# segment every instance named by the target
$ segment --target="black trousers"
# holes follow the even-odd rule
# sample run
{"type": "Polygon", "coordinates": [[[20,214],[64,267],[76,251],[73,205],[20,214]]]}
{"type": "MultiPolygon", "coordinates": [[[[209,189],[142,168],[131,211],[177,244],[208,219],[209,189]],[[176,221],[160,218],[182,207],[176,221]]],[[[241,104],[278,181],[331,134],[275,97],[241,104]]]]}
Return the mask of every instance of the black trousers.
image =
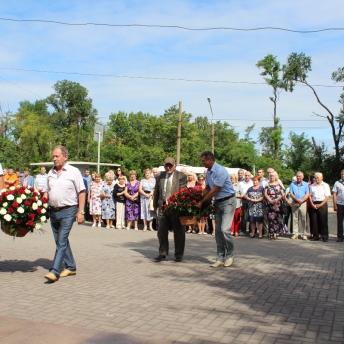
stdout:
{"type": "MultiPolygon", "coordinates": [[[[245,212],[248,212],[247,203],[248,203],[246,199],[242,199],[242,205],[243,215],[240,220],[240,226],[239,231],[243,233],[246,233],[247,227],[247,221],[245,221],[245,212]]],[[[248,229],[251,231],[251,228],[248,229]]]]}
{"type": "Polygon", "coordinates": [[[182,258],[184,254],[185,244],[185,230],[186,232],[185,226],[182,226],[178,218],[169,216],[164,214],[163,211],[159,211],[159,220],[158,231],[157,236],[159,240],[159,254],[166,256],[169,254],[169,244],[168,237],[170,229],[173,229],[174,240],[175,250],[175,257],[182,258]]]}
{"type": "Polygon", "coordinates": [[[284,223],[287,227],[288,226],[289,218],[291,218],[290,221],[289,232],[290,233],[292,234],[293,232],[293,218],[292,209],[288,204],[287,207],[287,212],[288,213],[284,214],[284,223]]]}
{"type": "MultiPolygon", "coordinates": [[[[311,222],[313,227],[312,232],[315,237],[318,237],[320,234],[324,239],[328,239],[328,205],[327,203],[319,209],[317,209],[311,208],[310,213],[311,218],[312,218],[311,222]]],[[[314,204],[318,204],[323,203],[320,201],[318,202],[313,202],[314,204]]]]}
{"type": "Polygon", "coordinates": [[[341,239],[343,239],[343,229],[344,211],[344,205],[341,205],[337,204],[337,237],[341,239]]]}

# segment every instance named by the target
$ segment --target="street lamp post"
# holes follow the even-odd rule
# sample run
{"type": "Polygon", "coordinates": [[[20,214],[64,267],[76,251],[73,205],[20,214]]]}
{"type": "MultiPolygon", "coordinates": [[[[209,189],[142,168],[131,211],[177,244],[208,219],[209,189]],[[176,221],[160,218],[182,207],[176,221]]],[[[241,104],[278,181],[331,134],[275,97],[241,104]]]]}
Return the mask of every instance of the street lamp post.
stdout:
{"type": "Polygon", "coordinates": [[[214,128],[213,117],[213,113],[211,104],[211,100],[209,96],[207,99],[209,104],[212,116],[211,123],[211,150],[214,155],[214,128]]]}

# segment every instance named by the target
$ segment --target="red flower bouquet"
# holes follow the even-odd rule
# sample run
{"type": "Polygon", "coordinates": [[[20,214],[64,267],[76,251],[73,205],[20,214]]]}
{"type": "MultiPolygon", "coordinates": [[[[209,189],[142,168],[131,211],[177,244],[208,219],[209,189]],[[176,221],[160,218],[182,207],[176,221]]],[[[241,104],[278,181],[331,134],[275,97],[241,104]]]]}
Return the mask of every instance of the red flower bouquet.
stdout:
{"type": "Polygon", "coordinates": [[[0,192],[0,211],[1,229],[7,234],[14,236],[24,236],[27,232],[41,229],[41,223],[46,221],[46,214],[48,206],[46,198],[41,198],[39,193],[33,187],[16,187],[12,186],[8,189],[2,189],[0,192]],[[19,232],[24,233],[24,235],[19,235],[19,232]]]}
{"type": "Polygon", "coordinates": [[[181,189],[173,194],[168,198],[167,202],[164,206],[164,211],[169,213],[176,217],[189,216],[195,216],[198,221],[203,217],[208,217],[213,211],[213,207],[210,201],[202,204],[202,208],[196,207],[196,204],[203,199],[203,190],[199,187],[195,187],[193,188],[185,188],[181,189]]]}

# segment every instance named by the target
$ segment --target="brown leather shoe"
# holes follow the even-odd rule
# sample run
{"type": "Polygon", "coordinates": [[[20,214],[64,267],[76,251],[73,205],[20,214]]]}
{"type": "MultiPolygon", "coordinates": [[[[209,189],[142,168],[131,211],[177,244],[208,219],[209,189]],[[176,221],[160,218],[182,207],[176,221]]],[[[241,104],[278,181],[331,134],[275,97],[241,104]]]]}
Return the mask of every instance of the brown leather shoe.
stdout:
{"type": "Polygon", "coordinates": [[[76,275],[76,271],[72,271],[67,269],[65,269],[60,273],[60,277],[63,277],[72,276],[76,275]]]}
{"type": "Polygon", "coordinates": [[[45,277],[48,281],[52,282],[56,282],[57,281],[59,277],[53,273],[51,272],[49,272],[49,273],[45,275],[45,277]]]}

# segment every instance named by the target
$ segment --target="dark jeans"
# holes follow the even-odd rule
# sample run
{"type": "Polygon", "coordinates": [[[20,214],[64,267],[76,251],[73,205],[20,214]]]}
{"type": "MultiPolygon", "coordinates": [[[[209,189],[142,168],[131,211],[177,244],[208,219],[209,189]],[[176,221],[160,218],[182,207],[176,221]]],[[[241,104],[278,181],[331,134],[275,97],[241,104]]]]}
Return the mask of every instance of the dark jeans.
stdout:
{"type": "Polygon", "coordinates": [[[84,206],[85,216],[85,221],[93,221],[93,218],[91,214],[90,216],[89,209],[89,203],[87,202],[85,202],[85,208],[84,206]]]}
{"type": "Polygon", "coordinates": [[[248,211],[247,206],[247,200],[243,199],[242,200],[242,207],[243,215],[240,220],[240,232],[241,232],[246,234],[247,226],[247,221],[245,221],[245,212],[247,212],[248,211]]]}
{"type": "Polygon", "coordinates": [[[76,205],[72,207],[58,211],[51,209],[51,215],[50,220],[53,233],[56,245],[56,250],[52,266],[49,271],[57,275],[61,274],[60,273],[60,269],[62,261],[64,261],[66,269],[71,270],[76,270],[76,265],[70,246],[68,238],[71,229],[76,218],[77,211],[78,209],[76,205]]]}
{"type": "Polygon", "coordinates": [[[159,240],[159,254],[165,256],[169,255],[169,243],[168,238],[169,230],[173,229],[174,240],[175,248],[175,257],[182,258],[184,254],[185,244],[185,226],[181,225],[179,218],[175,217],[169,216],[163,213],[160,208],[159,215],[159,221],[157,236],[159,240]]]}
{"type": "MultiPolygon", "coordinates": [[[[326,203],[325,205],[318,209],[311,208],[310,214],[312,218],[312,222],[313,228],[312,232],[315,237],[318,237],[320,234],[324,239],[328,239],[328,204],[326,203]]],[[[315,204],[319,204],[323,202],[321,202],[312,202],[315,204]]]]}
{"type": "Polygon", "coordinates": [[[307,208],[307,211],[309,220],[309,224],[310,232],[311,236],[314,236],[313,229],[313,217],[311,215],[312,211],[312,207],[308,207],[310,208],[307,208]]]}
{"type": "Polygon", "coordinates": [[[344,211],[344,205],[341,205],[337,204],[337,237],[341,239],[343,239],[343,229],[344,211]]]}
{"type": "Polygon", "coordinates": [[[287,207],[287,212],[288,213],[284,214],[284,222],[287,227],[288,225],[289,219],[290,217],[290,225],[288,229],[289,229],[289,233],[293,234],[293,218],[292,209],[288,204],[287,207]]]}

